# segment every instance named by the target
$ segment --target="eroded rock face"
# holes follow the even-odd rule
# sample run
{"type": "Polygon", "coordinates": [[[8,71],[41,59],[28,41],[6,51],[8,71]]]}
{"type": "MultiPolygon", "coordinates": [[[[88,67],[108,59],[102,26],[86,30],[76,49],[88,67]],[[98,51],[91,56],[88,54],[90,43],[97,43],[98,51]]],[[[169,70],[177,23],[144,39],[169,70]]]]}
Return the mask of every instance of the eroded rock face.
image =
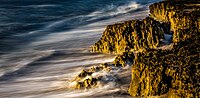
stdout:
{"type": "Polygon", "coordinates": [[[135,96],[150,96],[161,95],[167,93],[170,87],[170,79],[165,73],[166,67],[162,65],[162,62],[160,62],[161,58],[160,55],[163,55],[167,53],[168,52],[163,51],[163,54],[161,51],[155,50],[151,50],[150,52],[146,53],[147,52],[139,53],[137,54],[132,67],[132,79],[129,90],[130,95],[135,96]]]}
{"type": "Polygon", "coordinates": [[[200,15],[199,11],[200,5],[199,7],[200,2],[198,1],[179,0],[171,1],[168,0],[157,3],[150,6],[151,17],[153,17],[158,20],[167,22],[171,25],[170,28],[173,32],[173,48],[170,50],[149,50],[138,53],[135,57],[133,66],[132,67],[132,81],[130,85],[129,91],[130,95],[135,96],[155,96],[164,94],[168,93],[168,97],[179,98],[196,98],[200,96],[200,87],[199,89],[200,83],[200,70],[199,66],[200,62],[200,36],[199,19],[200,15]]]}
{"type": "Polygon", "coordinates": [[[92,52],[113,53],[122,53],[128,50],[132,50],[137,51],[149,49],[154,49],[158,46],[159,46],[161,38],[162,39],[164,39],[164,33],[169,32],[170,29],[168,24],[162,23],[159,22],[154,20],[153,18],[147,17],[147,18],[141,21],[137,20],[128,21],[124,23],[120,23],[112,25],[107,26],[107,27],[102,36],[101,39],[92,46],[91,49],[92,52]]]}
{"type": "Polygon", "coordinates": [[[177,0],[169,1],[171,0],[168,0],[153,4],[149,7],[150,9],[150,16],[153,17],[158,20],[168,22],[170,23],[171,29],[174,33],[173,38],[173,42],[175,43],[183,41],[186,39],[187,39],[188,31],[185,35],[185,33],[181,31],[183,30],[200,29],[200,1],[196,0],[177,0]]]}
{"type": "Polygon", "coordinates": [[[200,72],[199,74],[200,68],[199,69],[200,59],[200,37],[198,36],[199,32],[198,30],[192,30],[193,33],[192,38],[189,38],[184,41],[179,43],[175,43],[172,50],[150,50],[146,52],[138,53],[135,58],[134,63],[132,67],[132,81],[130,85],[129,92],[132,96],[152,96],[161,95],[167,93],[169,94],[169,97],[184,98],[192,97],[194,98],[199,96],[200,88],[199,89],[200,72]]]}

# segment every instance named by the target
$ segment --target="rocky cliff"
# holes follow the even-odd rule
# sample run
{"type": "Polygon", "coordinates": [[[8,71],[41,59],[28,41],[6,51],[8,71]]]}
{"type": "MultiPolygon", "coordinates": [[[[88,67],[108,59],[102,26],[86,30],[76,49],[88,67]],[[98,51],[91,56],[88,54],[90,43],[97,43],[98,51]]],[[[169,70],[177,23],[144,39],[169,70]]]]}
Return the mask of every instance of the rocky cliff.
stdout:
{"type": "Polygon", "coordinates": [[[161,38],[162,39],[164,39],[164,33],[169,32],[169,25],[164,23],[161,23],[153,19],[154,18],[146,17],[148,18],[141,20],[143,21],[137,20],[128,21],[124,23],[120,23],[112,25],[107,26],[107,27],[102,36],[101,39],[92,46],[91,49],[92,52],[113,53],[122,53],[130,50],[137,51],[149,49],[154,49],[159,46],[161,38]]]}
{"type": "Polygon", "coordinates": [[[177,0],[169,1],[171,0],[168,0],[153,4],[149,7],[150,9],[150,16],[157,20],[162,21],[164,21],[170,23],[170,27],[173,32],[174,32],[173,41],[174,42],[178,42],[183,41],[183,40],[188,38],[188,34],[183,34],[182,30],[184,29],[188,30],[195,29],[200,29],[200,1],[196,0],[177,0]]]}
{"type": "MultiPolygon", "coordinates": [[[[197,98],[200,94],[199,82],[200,80],[200,65],[199,67],[200,61],[200,38],[197,36],[193,36],[193,38],[189,38],[182,42],[175,44],[174,45],[172,50],[150,50],[147,52],[143,52],[139,53],[135,56],[134,63],[132,67],[132,81],[130,85],[129,92],[132,96],[152,96],[161,95],[167,93],[168,93],[168,97],[179,98],[189,98],[187,97],[193,98],[197,98]]],[[[200,32],[198,31],[193,31],[193,33],[199,34],[200,32]]]]}
{"type": "Polygon", "coordinates": [[[154,4],[150,6],[150,12],[151,12],[150,16],[157,20],[162,21],[168,22],[170,25],[170,29],[173,33],[173,48],[170,50],[150,50],[143,52],[138,53],[135,57],[134,62],[132,69],[132,81],[130,85],[129,92],[132,96],[153,96],[165,94],[167,93],[168,97],[177,98],[198,98],[200,95],[200,72],[199,74],[200,68],[199,69],[200,61],[200,38],[199,33],[200,35],[199,21],[200,15],[199,11],[200,7],[200,2],[198,1],[174,0],[176,1],[165,1],[154,4]]]}

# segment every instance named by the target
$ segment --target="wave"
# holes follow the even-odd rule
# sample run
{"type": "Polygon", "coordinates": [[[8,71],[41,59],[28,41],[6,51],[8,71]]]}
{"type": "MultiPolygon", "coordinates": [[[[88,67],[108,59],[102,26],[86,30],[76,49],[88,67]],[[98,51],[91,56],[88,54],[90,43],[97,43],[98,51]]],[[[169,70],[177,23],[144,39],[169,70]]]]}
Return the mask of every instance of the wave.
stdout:
{"type": "MultiPolygon", "coordinates": [[[[128,66],[124,68],[117,68],[113,66],[110,66],[110,71],[103,70],[92,73],[92,75],[90,76],[85,77],[83,80],[89,78],[94,78],[101,77],[101,78],[97,83],[96,87],[91,89],[80,90],[66,91],[67,94],[63,96],[66,97],[78,98],[81,97],[90,97],[101,96],[105,95],[109,93],[122,93],[122,92],[126,93],[127,91],[127,86],[124,85],[130,84],[129,83],[130,81],[127,82],[127,80],[122,80],[123,78],[121,77],[126,77],[126,78],[131,76],[130,71],[130,66],[128,66]],[[123,84],[120,84],[120,81],[123,81],[123,84]]],[[[70,82],[72,81],[67,81],[66,87],[70,89],[76,85],[76,81],[70,82]]],[[[115,95],[111,95],[109,96],[113,96],[115,95]]],[[[68,79],[71,80],[73,79],[68,79]]]]}
{"type": "Polygon", "coordinates": [[[66,92],[66,94],[62,96],[65,98],[70,98],[68,97],[73,98],[87,97],[91,96],[89,97],[94,96],[92,97],[101,95],[106,94],[107,94],[120,91],[120,88],[116,88],[115,84],[116,85],[114,82],[112,82],[108,83],[107,85],[105,85],[102,87],[97,88],[88,90],[80,90],[78,91],[66,92]]]}
{"type": "Polygon", "coordinates": [[[10,76],[16,73],[16,74],[21,70],[22,70],[28,66],[26,65],[28,65],[42,58],[49,56],[51,53],[52,55],[52,51],[44,51],[46,52],[41,52],[33,53],[29,52],[19,53],[13,53],[2,55],[1,56],[1,63],[2,65],[0,67],[0,79],[11,78],[8,76],[10,76]]]}
{"type": "Polygon", "coordinates": [[[93,20],[100,18],[107,17],[111,17],[123,14],[126,14],[135,10],[139,8],[142,8],[143,6],[137,3],[132,1],[133,2],[127,2],[129,3],[120,6],[114,5],[113,4],[109,5],[101,10],[97,11],[95,11],[91,13],[88,15],[85,16],[87,17],[92,17],[90,20],[90,21],[93,20]]]}
{"type": "Polygon", "coordinates": [[[44,8],[49,7],[47,8],[52,7],[57,7],[62,5],[60,5],[56,4],[58,5],[50,4],[42,4],[40,5],[33,5],[21,6],[17,6],[19,7],[32,8],[44,8]]]}
{"type": "Polygon", "coordinates": [[[121,5],[120,6],[111,4],[112,5],[107,5],[107,7],[100,9],[102,10],[97,10],[85,15],[80,15],[69,18],[64,19],[52,22],[45,26],[43,29],[51,29],[59,27],[64,25],[69,26],[74,26],[78,27],[83,24],[84,25],[90,24],[91,23],[101,21],[105,19],[110,19],[109,18],[117,15],[126,14],[129,12],[133,11],[139,8],[142,8],[143,6],[135,2],[128,2],[127,4],[121,5]],[[108,17],[108,18],[107,18],[105,17],[108,17]]]}

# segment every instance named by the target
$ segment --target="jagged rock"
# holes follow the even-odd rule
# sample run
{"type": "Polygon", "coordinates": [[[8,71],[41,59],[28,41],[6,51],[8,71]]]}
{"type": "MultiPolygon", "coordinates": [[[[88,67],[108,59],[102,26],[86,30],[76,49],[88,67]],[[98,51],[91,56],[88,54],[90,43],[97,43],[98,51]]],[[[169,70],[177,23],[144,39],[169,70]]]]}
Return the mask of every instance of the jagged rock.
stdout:
{"type": "MultiPolygon", "coordinates": [[[[182,30],[200,29],[200,1],[196,0],[175,0],[171,1],[168,0],[164,1],[152,4],[149,8],[150,8],[150,16],[153,17],[158,20],[162,21],[169,22],[171,26],[170,26],[174,33],[173,38],[173,42],[179,42],[185,40],[185,38],[184,37],[188,35],[188,32],[182,32],[182,30]],[[182,37],[179,37],[180,36],[182,37]]],[[[192,33],[191,31],[190,33],[192,33]]]]}
{"type": "Polygon", "coordinates": [[[82,70],[81,73],[77,74],[79,75],[72,81],[79,81],[87,76],[89,76],[94,72],[85,71],[87,70],[82,70]]]}
{"type": "Polygon", "coordinates": [[[77,89],[90,88],[95,87],[97,84],[98,79],[96,78],[88,78],[82,81],[77,82],[74,88],[77,89]]]}
{"type": "Polygon", "coordinates": [[[193,11],[189,13],[177,13],[173,16],[175,17],[172,17],[170,23],[171,21],[172,28],[174,31],[173,38],[173,42],[175,43],[183,41],[188,38],[190,38],[190,36],[194,33],[190,31],[193,31],[194,29],[198,29],[196,30],[200,29],[199,26],[200,25],[198,21],[199,21],[198,18],[200,18],[200,10],[196,10],[194,11],[193,11]]]}
{"type": "Polygon", "coordinates": [[[134,52],[125,52],[121,55],[118,55],[115,59],[113,63],[114,63],[114,65],[118,67],[119,66],[125,67],[127,64],[130,65],[132,65],[134,58],[134,52]]]}
{"type": "MultiPolygon", "coordinates": [[[[166,74],[172,79],[171,82],[171,87],[169,92],[169,96],[179,98],[198,98],[196,97],[200,96],[200,90],[199,86],[200,75],[198,71],[199,69],[199,65],[198,67],[197,62],[195,65],[192,61],[192,65],[191,63],[183,64],[183,66],[169,66],[166,70],[166,74]]],[[[183,63],[182,61],[181,63],[183,63]]]]}
{"type": "Polygon", "coordinates": [[[91,49],[92,52],[113,53],[122,53],[129,50],[133,50],[137,51],[139,50],[154,49],[160,44],[160,40],[163,39],[164,39],[164,33],[169,31],[169,25],[156,21],[152,18],[148,17],[147,18],[141,21],[137,20],[128,21],[124,23],[120,23],[112,25],[107,26],[107,27],[102,36],[101,39],[92,46],[91,49]]]}
{"type": "MultiPolygon", "coordinates": [[[[199,69],[200,61],[200,16],[200,12],[199,7],[200,1],[194,0],[175,0],[171,1],[168,0],[157,3],[150,6],[150,16],[145,19],[141,21],[137,20],[134,20],[107,26],[107,27],[103,34],[101,39],[91,47],[91,52],[114,53],[124,53],[121,55],[117,56],[115,60],[113,65],[123,67],[129,62],[131,63],[134,62],[132,68],[132,79],[129,90],[130,95],[135,96],[155,96],[164,94],[168,93],[168,97],[178,97],[183,98],[192,97],[196,98],[200,96],[200,72],[200,67],[199,69]],[[164,39],[164,33],[169,33],[171,28],[173,32],[173,48],[170,50],[155,50],[159,45],[161,39],[164,39]],[[135,56],[133,51],[140,51],[135,56]],[[162,23],[153,19],[155,19],[162,21],[162,23]]],[[[76,83],[75,88],[81,89],[82,88],[90,88],[95,87],[102,78],[103,77],[93,77],[92,74],[96,72],[103,71],[109,72],[112,69],[110,65],[106,63],[99,66],[93,67],[87,70],[83,70],[74,80],[76,83]]]]}
{"type": "Polygon", "coordinates": [[[103,63],[105,64],[101,64],[98,66],[94,66],[88,69],[82,70],[75,79],[71,81],[72,85],[71,84],[70,88],[79,89],[85,89],[92,88],[97,86],[99,85],[97,85],[99,81],[101,81],[103,76],[99,75],[100,76],[95,76],[93,75],[94,73],[102,71],[109,72],[113,69],[111,68],[112,66],[107,63],[103,63]]]}
{"type": "Polygon", "coordinates": [[[166,54],[167,53],[163,52],[155,50],[147,53],[145,53],[145,52],[137,54],[134,60],[134,63],[132,67],[132,80],[130,85],[129,92],[131,96],[143,96],[141,97],[147,96],[151,96],[160,95],[164,94],[168,92],[170,87],[170,77],[169,79],[167,75],[165,75],[165,71],[166,67],[162,65],[162,62],[160,62],[161,58],[158,55],[166,54]]]}
{"type": "Polygon", "coordinates": [[[199,89],[200,83],[200,76],[199,72],[200,70],[199,66],[200,62],[200,37],[198,36],[199,32],[200,31],[194,30],[192,32],[197,35],[192,35],[192,38],[189,38],[184,41],[179,43],[175,43],[172,50],[150,50],[146,52],[140,53],[137,54],[134,60],[134,63],[132,69],[132,81],[130,85],[129,91],[130,95],[135,96],[150,96],[161,95],[167,93],[171,97],[179,98],[198,97],[200,94],[200,87],[199,89]]]}
{"type": "Polygon", "coordinates": [[[72,82],[73,85],[70,87],[76,89],[91,88],[96,86],[98,81],[99,79],[100,81],[100,77],[93,78],[92,75],[92,74],[98,70],[98,69],[93,67],[88,70],[82,70],[78,75],[72,82]]]}

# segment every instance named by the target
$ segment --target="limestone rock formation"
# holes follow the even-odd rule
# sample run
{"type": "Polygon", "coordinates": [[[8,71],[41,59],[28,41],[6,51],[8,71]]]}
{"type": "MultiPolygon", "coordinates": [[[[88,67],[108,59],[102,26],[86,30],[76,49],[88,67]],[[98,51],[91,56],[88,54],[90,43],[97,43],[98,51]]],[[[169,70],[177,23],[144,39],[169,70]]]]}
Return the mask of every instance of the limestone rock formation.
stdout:
{"type": "Polygon", "coordinates": [[[177,53],[171,52],[173,51],[154,50],[150,51],[148,52],[150,53],[145,53],[137,54],[135,61],[132,68],[132,81],[130,86],[129,93],[133,96],[151,96],[160,95],[164,94],[168,92],[170,96],[175,97],[175,96],[180,97],[198,97],[200,93],[199,82],[200,77],[199,70],[199,58],[200,60],[199,54],[187,56],[186,54],[181,56],[176,56],[177,53]]]}
{"type": "Polygon", "coordinates": [[[160,95],[164,94],[168,91],[170,87],[170,83],[167,81],[169,81],[167,75],[164,74],[166,68],[160,63],[163,63],[158,61],[162,58],[160,58],[156,55],[161,55],[160,52],[160,51],[153,50],[147,53],[145,52],[143,53],[139,53],[137,54],[135,60],[134,58],[134,63],[132,67],[132,80],[130,85],[129,92],[132,96],[149,96],[160,95]]]}
{"type": "Polygon", "coordinates": [[[193,29],[200,29],[200,1],[196,0],[177,0],[169,1],[171,0],[168,0],[164,1],[153,4],[149,7],[150,9],[150,16],[160,21],[170,22],[171,29],[174,33],[173,40],[173,42],[179,42],[185,40],[184,37],[188,35],[189,34],[184,34],[184,33],[180,31],[184,29],[190,30],[193,29]],[[181,38],[179,37],[180,35],[181,37],[181,38]]]}
{"type": "Polygon", "coordinates": [[[179,97],[181,98],[192,97],[194,98],[199,96],[200,94],[200,75],[199,70],[200,72],[200,65],[199,67],[200,61],[200,38],[198,35],[200,32],[197,30],[192,30],[193,33],[192,38],[189,38],[182,42],[174,44],[174,45],[172,50],[150,50],[146,52],[138,53],[134,59],[134,63],[132,67],[132,81],[130,85],[129,92],[132,96],[150,96],[161,95],[167,93],[172,97],[179,97]]]}
{"type": "Polygon", "coordinates": [[[161,38],[162,39],[164,39],[164,33],[169,32],[169,28],[168,24],[158,22],[152,18],[148,17],[147,18],[141,21],[137,20],[128,21],[124,23],[120,23],[112,25],[107,26],[107,27],[102,36],[101,39],[92,46],[91,49],[92,52],[113,53],[122,53],[129,50],[140,51],[138,50],[154,49],[158,46],[159,46],[161,38]]]}
{"type": "Polygon", "coordinates": [[[168,94],[168,97],[177,98],[198,98],[200,95],[200,66],[200,30],[199,25],[200,11],[199,13],[200,5],[200,1],[194,0],[193,1],[189,0],[175,0],[171,1],[168,0],[157,3],[150,6],[150,10],[151,16],[157,20],[161,21],[168,22],[173,33],[173,48],[170,50],[149,50],[139,53],[135,56],[134,63],[132,67],[132,81],[130,85],[129,91],[130,95],[135,96],[153,96],[165,94],[168,94]]]}

